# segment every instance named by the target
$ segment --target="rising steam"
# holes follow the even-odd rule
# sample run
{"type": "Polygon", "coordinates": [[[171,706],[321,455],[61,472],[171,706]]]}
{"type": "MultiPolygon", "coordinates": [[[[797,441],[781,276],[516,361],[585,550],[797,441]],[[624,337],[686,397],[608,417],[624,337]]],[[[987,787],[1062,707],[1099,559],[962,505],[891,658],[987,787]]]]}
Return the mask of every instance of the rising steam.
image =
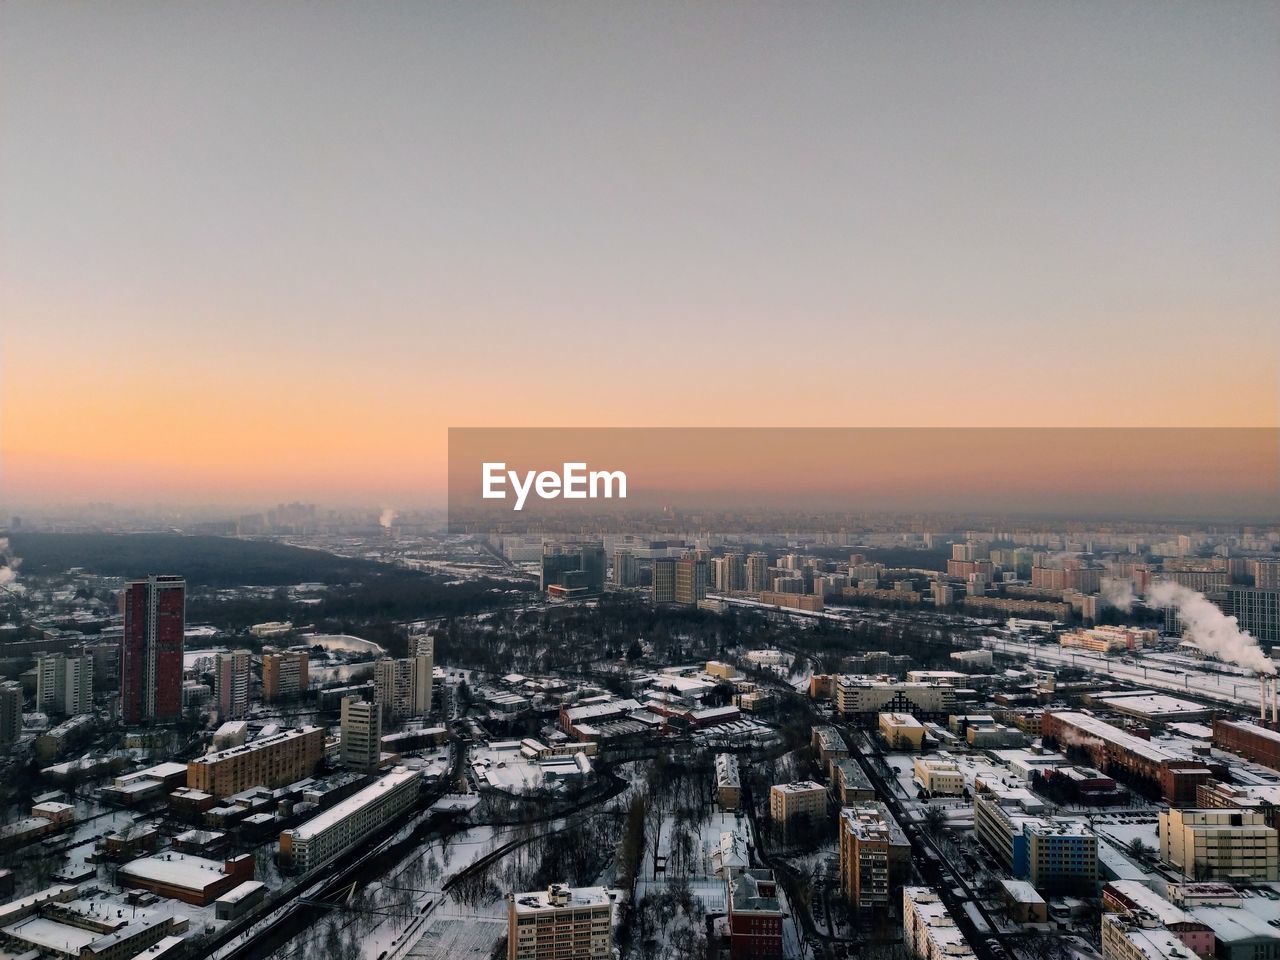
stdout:
{"type": "Polygon", "coordinates": [[[1132,581],[1126,578],[1102,578],[1101,583],[1101,595],[1107,604],[1124,612],[1130,612],[1135,599],[1132,581]]]}
{"type": "Polygon", "coordinates": [[[8,538],[0,538],[0,587],[4,586],[13,582],[17,579],[17,571],[21,560],[11,554],[8,538]]]}
{"type": "Polygon", "coordinates": [[[1148,601],[1155,605],[1176,608],[1184,628],[1184,636],[1207,654],[1214,655],[1225,661],[1269,675],[1276,674],[1276,665],[1262,650],[1255,639],[1248,632],[1240,630],[1237,619],[1226,615],[1201,593],[1171,581],[1158,581],[1148,591],[1148,601]]]}
{"type": "Polygon", "coordinates": [[[382,511],[379,520],[380,525],[384,528],[390,529],[397,516],[397,512],[393,508],[385,507],[382,511]]]}

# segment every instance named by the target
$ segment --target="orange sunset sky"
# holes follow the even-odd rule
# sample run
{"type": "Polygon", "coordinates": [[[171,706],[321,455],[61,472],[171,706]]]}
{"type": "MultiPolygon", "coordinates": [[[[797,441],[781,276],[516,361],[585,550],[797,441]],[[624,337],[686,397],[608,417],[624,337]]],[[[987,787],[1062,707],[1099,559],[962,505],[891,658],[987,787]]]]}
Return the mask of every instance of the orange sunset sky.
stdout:
{"type": "Polygon", "coordinates": [[[292,499],[419,506],[443,501],[449,426],[1280,426],[1277,379],[1280,260],[1280,6],[1259,4],[645,5],[98,5],[49,2],[0,6],[0,507],[83,501],[261,504],[292,499]]]}

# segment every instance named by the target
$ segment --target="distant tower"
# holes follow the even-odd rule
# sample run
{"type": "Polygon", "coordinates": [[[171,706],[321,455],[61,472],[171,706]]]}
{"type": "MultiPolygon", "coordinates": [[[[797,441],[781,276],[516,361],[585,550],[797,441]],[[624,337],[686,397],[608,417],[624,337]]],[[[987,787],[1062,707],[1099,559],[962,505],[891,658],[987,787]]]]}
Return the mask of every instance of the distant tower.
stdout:
{"type": "Polygon", "coordinates": [[[179,576],[154,576],[128,582],[119,599],[124,621],[121,655],[121,698],[123,719],[126,724],[175,721],[180,718],[182,710],[183,651],[185,624],[185,580],[179,576]]]}

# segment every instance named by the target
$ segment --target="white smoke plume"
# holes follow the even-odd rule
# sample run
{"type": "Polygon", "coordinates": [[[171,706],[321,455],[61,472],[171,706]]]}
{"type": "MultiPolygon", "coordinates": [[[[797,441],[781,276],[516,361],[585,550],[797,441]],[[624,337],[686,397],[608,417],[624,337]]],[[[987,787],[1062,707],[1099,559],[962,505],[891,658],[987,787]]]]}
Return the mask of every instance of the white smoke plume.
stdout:
{"type": "Polygon", "coordinates": [[[21,563],[20,558],[13,556],[10,551],[9,539],[0,537],[0,587],[14,582],[17,578],[17,571],[21,563]]]}
{"type": "Polygon", "coordinates": [[[1101,583],[1101,595],[1107,604],[1124,612],[1129,612],[1132,608],[1135,598],[1132,580],[1125,578],[1102,578],[1101,583]]]}
{"type": "Polygon", "coordinates": [[[1148,602],[1158,606],[1176,608],[1184,629],[1184,636],[1207,654],[1214,655],[1225,661],[1269,675],[1276,674],[1276,666],[1249,633],[1240,629],[1236,618],[1225,614],[1201,593],[1171,581],[1158,581],[1148,591],[1148,602]]]}
{"type": "Polygon", "coordinates": [[[398,515],[394,509],[386,506],[381,512],[379,522],[382,527],[389,529],[392,525],[398,515]]]}
{"type": "Polygon", "coordinates": [[[1077,746],[1092,750],[1105,747],[1104,741],[1097,737],[1085,734],[1073,728],[1064,725],[1061,729],[1059,735],[1059,742],[1065,746],[1077,746]]]}

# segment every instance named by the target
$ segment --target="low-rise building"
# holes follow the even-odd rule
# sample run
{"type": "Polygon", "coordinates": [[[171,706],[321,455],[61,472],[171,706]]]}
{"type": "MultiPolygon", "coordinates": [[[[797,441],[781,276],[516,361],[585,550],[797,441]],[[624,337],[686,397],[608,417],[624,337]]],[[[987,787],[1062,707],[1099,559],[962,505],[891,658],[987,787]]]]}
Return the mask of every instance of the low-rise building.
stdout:
{"type": "Polygon", "coordinates": [[[898,713],[880,713],[878,723],[879,732],[885,739],[891,749],[918,751],[922,748],[925,732],[925,725],[910,714],[898,713]]]}
{"type": "Polygon", "coordinates": [[[915,777],[925,791],[934,796],[958,796],[964,793],[965,785],[965,778],[955,761],[936,757],[917,757],[914,762],[915,777]]]}
{"type": "Polygon", "coordinates": [[[836,799],[841,807],[875,799],[875,790],[868,777],[856,760],[851,757],[832,761],[832,786],[836,799]]]}
{"type": "Polygon", "coordinates": [[[419,772],[401,767],[396,769],[324,812],[295,828],[287,829],[280,834],[279,849],[282,862],[301,872],[321,865],[360,842],[393,820],[416,802],[421,778],[419,772]]]}
{"type": "Polygon", "coordinates": [[[248,854],[221,861],[181,853],[167,852],[140,858],[120,866],[116,878],[119,885],[144,889],[161,896],[199,906],[207,905],[240,884],[254,878],[254,858],[248,854]]]}
{"type": "Polygon", "coordinates": [[[715,761],[715,766],[717,785],[717,800],[722,809],[728,811],[737,810],[741,802],[741,785],[740,774],[737,759],[731,754],[716,754],[715,761]]]}
{"type": "Polygon", "coordinates": [[[731,960],[779,960],[783,955],[783,913],[776,883],[772,871],[765,869],[747,869],[727,879],[727,902],[731,960]]]}

